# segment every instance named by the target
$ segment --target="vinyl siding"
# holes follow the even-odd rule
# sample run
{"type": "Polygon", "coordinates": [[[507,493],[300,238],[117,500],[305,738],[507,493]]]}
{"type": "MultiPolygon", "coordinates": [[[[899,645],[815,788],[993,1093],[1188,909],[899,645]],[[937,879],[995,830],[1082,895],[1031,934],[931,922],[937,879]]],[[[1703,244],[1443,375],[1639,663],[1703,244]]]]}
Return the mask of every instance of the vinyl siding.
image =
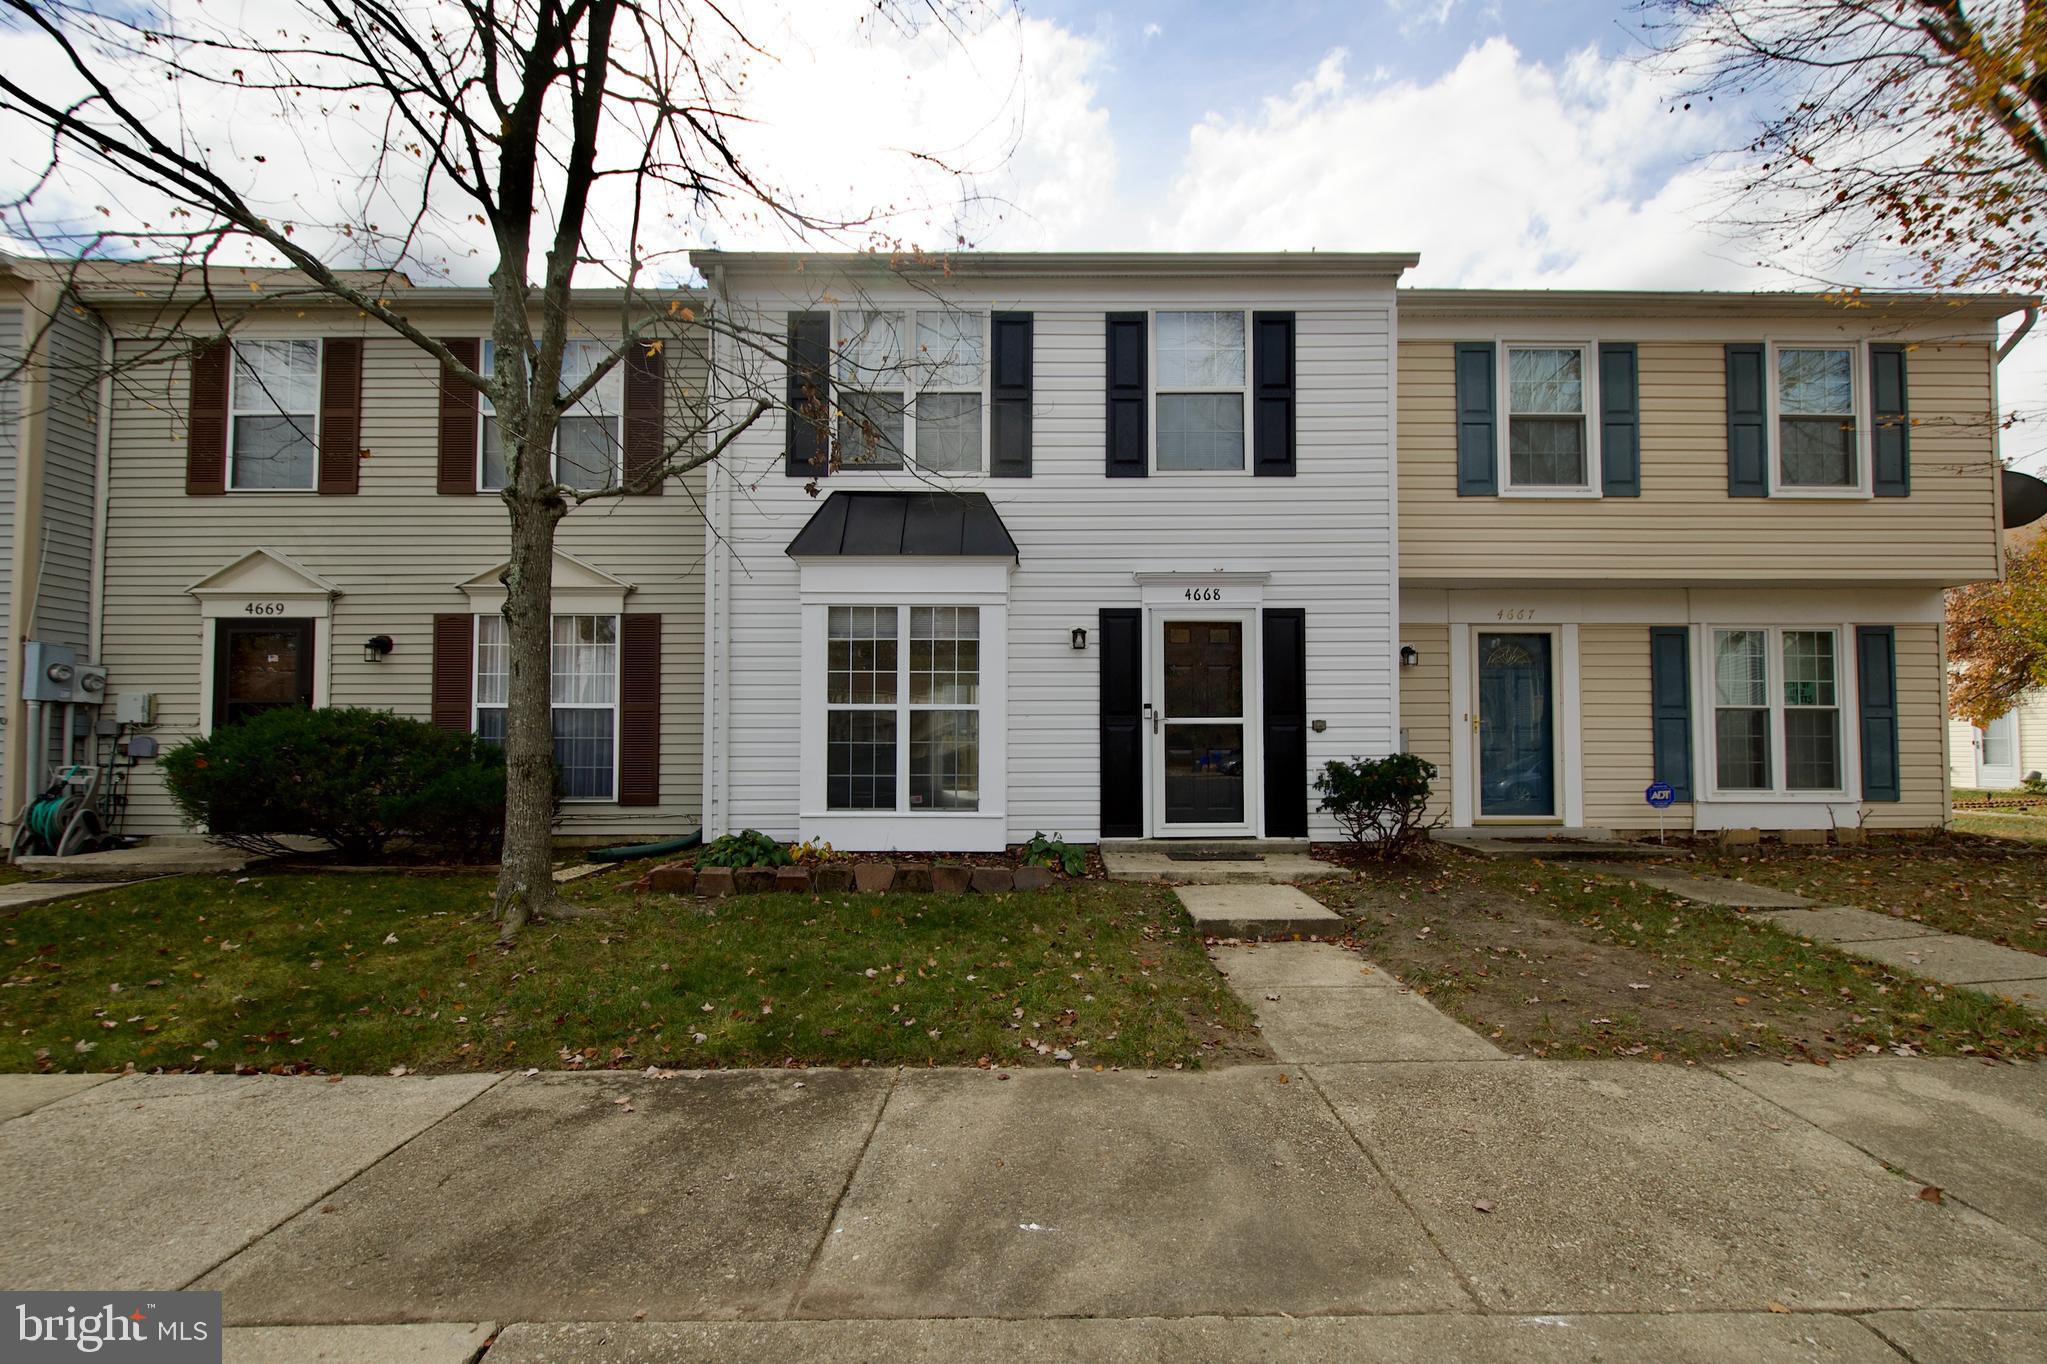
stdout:
{"type": "Polygon", "coordinates": [[[1408,751],[1434,764],[1437,769],[1429,810],[1431,818],[1448,815],[1452,779],[1449,650],[1449,630],[1446,625],[1402,625],[1400,644],[1418,650],[1418,664],[1399,673],[1401,727],[1406,733],[1408,751]]]}
{"type": "MultiPolygon", "coordinates": [[[[1176,291],[1170,284],[1087,286],[1006,281],[1003,297],[959,295],[957,306],[1034,312],[1033,476],[1027,480],[958,478],[950,485],[986,491],[1020,549],[1008,596],[1007,826],[1012,841],[1041,830],[1091,842],[1099,833],[1099,639],[1077,653],[1068,640],[1074,627],[1095,628],[1100,608],[1139,606],[1138,572],[1264,572],[1264,606],[1306,608],[1307,716],[1328,722],[1326,732],[1307,736],[1310,773],[1332,758],[1391,751],[1396,739],[1393,702],[1394,602],[1391,532],[1390,289],[1279,286],[1268,292],[1176,291]],[[1289,308],[1297,311],[1297,478],[1255,478],[1245,472],[1106,479],[1104,313],[1146,308],[1289,308]]],[[[732,480],[718,504],[730,517],[723,573],[730,652],[721,727],[730,745],[722,826],[791,837],[798,831],[800,748],[799,576],[783,550],[818,506],[782,468],[783,429],[778,415],[745,435],[719,477],[732,480]]],[[[912,476],[862,472],[821,479],[825,490],[923,486],[912,476]]],[[[805,300],[745,298],[779,329],[784,309],[814,306],[805,300]]],[[[1312,831],[1326,837],[1335,827],[1316,812],[1312,831]]],[[[1002,793],[984,792],[984,810],[1002,793]]]]}
{"type": "Polygon", "coordinates": [[[1896,662],[1898,689],[1901,801],[1864,804],[1864,826],[1874,829],[1938,827],[1947,819],[1947,760],[1940,627],[1929,624],[1896,626],[1896,662]]]}
{"type": "MultiPolygon", "coordinates": [[[[2015,708],[2018,743],[2018,774],[2021,779],[2033,772],[2047,773],[2047,691],[2035,690],[2026,693],[2015,708]]],[[[1973,788],[1977,786],[1974,746],[1975,728],[1966,721],[1950,717],[1948,724],[1949,761],[1952,781],[1956,787],[1973,788]]]]}
{"type": "Polygon", "coordinates": [[[37,638],[78,648],[81,658],[90,656],[89,622],[102,332],[96,318],[67,307],[59,310],[48,331],[49,401],[43,457],[42,535],[33,561],[39,569],[32,628],[37,638]]]}
{"type": "MultiPolygon", "coordinates": [[[[1588,624],[1581,627],[1579,648],[1585,820],[1591,826],[1628,829],[1657,827],[1656,814],[1645,802],[1645,789],[1655,779],[1649,626],[1588,624]]],[[[1690,828],[1693,808],[1689,802],[1671,805],[1664,813],[1664,827],[1672,830],[1690,828]]]]}
{"type": "MultiPolygon", "coordinates": [[[[276,549],[341,587],[332,618],[331,703],[389,709],[426,719],[430,711],[432,616],[470,609],[457,584],[503,563],[509,551],[505,510],[495,497],[436,494],[438,369],[434,361],[399,338],[373,330],[365,334],[361,491],[352,497],[279,492],[190,498],[184,492],[186,373],[181,363],[141,367],[120,388],[113,425],[103,646],[113,692],[150,691],[157,695],[157,733],[168,746],[198,731],[202,666],[200,612],[186,588],[260,546],[276,549]],[[362,640],[389,634],[395,647],[381,663],[363,662],[362,640]]],[[[565,806],[564,834],[654,835],[696,828],[701,811],[703,570],[702,480],[659,496],[595,503],[570,515],[558,531],[558,548],[635,585],[624,609],[662,615],[661,804],[655,807],[565,806]]],[[[150,764],[137,771],[130,832],[175,833],[183,828],[150,764]]],[[[423,322],[435,335],[477,335],[488,325],[481,316],[423,322]]],[[[264,334],[347,335],[348,327],[310,325],[294,333],[267,321],[264,334]]],[[[702,368],[697,361],[684,377],[700,393],[702,368]]]]}
{"type": "Polygon", "coordinates": [[[1399,347],[1401,569],[1404,582],[1571,580],[1624,576],[1636,582],[1909,581],[1947,585],[1996,576],[1998,535],[1994,511],[1995,428],[1990,347],[1960,341],[1919,345],[1908,358],[1913,493],[1901,499],[1732,499],[1727,494],[1724,352],[1721,341],[1640,341],[1641,497],[1605,499],[1459,498],[1456,493],[1453,341],[1404,339],[1399,347]]]}
{"type": "MultiPolygon", "coordinates": [[[[0,622],[11,621],[13,594],[13,547],[20,441],[22,377],[19,373],[24,342],[24,308],[18,304],[0,307],[0,622]]],[[[11,628],[0,628],[0,716],[8,713],[7,699],[14,695],[14,645],[11,628]]]]}

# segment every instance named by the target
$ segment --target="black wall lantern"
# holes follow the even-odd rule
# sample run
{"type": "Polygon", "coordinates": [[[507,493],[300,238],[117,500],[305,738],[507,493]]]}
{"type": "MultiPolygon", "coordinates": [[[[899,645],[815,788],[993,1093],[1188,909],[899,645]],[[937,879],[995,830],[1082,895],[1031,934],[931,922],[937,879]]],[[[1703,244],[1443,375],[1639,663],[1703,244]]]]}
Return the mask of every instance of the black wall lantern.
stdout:
{"type": "Polygon", "coordinates": [[[1087,630],[1083,627],[1075,627],[1071,632],[1071,648],[1076,651],[1084,651],[1087,646],[1087,630]]]}
{"type": "Polygon", "coordinates": [[[1414,668],[1419,665],[1420,657],[1418,650],[1411,646],[1401,646],[1399,653],[1400,666],[1404,668],[1414,668]]]}
{"type": "Polygon", "coordinates": [[[363,658],[365,662],[372,663],[380,662],[393,650],[394,642],[391,636],[379,634],[368,638],[363,644],[363,658]]]}

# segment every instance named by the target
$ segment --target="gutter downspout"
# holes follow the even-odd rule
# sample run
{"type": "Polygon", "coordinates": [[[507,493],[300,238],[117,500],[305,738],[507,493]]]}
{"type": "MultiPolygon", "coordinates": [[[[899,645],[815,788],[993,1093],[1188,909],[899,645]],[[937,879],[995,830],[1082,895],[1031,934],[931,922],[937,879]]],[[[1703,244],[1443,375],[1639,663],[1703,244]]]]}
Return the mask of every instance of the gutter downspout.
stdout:
{"type": "Polygon", "coordinates": [[[2024,308],[2021,323],[2011,336],[1999,345],[1995,353],[1995,360],[2001,363],[2009,354],[2028,334],[2037,320],[2038,305],[2030,305],[2024,308]]]}
{"type": "Polygon", "coordinates": [[[92,663],[104,663],[103,641],[105,600],[106,549],[108,532],[111,431],[114,390],[113,378],[114,346],[112,331],[103,318],[95,318],[100,328],[100,364],[93,500],[93,533],[89,585],[90,600],[88,644],[92,663]]]}
{"type": "Polygon", "coordinates": [[[35,345],[24,353],[19,385],[11,573],[6,666],[13,675],[0,680],[6,699],[4,729],[0,729],[0,820],[13,824],[36,792],[23,793],[35,770],[29,763],[30,734],[27,709],[20,696],[21,646],[34,631],[34,599],[39,575],[33,554],[41,539],[43,487],[48,420],[50,334],[59,300],[56,285],[40,280],[22,292],[23,326],[34,328],[35,345]]]}

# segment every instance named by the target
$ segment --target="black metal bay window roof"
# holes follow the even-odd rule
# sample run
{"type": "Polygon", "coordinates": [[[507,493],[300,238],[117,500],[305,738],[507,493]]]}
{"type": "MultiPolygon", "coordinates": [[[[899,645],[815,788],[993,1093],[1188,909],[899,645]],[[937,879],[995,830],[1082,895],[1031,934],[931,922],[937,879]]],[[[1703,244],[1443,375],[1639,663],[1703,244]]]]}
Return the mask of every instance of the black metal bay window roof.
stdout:
{"type": "Polygon", "coordinates": [[[1017,557],[1017,546],[986,494],[975,492],[909,491],[832,491],[785,550],[790,557],[1017,557]]]}

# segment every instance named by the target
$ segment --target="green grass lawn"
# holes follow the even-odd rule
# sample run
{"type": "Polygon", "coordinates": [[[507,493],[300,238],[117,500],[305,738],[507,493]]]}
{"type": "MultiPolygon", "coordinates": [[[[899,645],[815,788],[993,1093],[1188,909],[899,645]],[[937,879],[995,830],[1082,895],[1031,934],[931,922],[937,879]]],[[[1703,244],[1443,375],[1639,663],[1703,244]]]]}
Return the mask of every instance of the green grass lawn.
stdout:
{"type": "Polygon", "coordinates": [[[2047,819],[1981,814],[1958,818],[1954,834],[1876,836],[1863,847],[1802,848],[1767,845],[1735,849],[1699,848],[1693,857],[1693,869],[1791,891],[1823,904],[1841,904],[1895,915],[1936,928],[2038,953],[2047,953],[2047,847],[2047,819]]]}
{"type": "Polygon", "coordinates": [[[718,901],[634,896],[626,873],[609,873],[570,891],[602,914],[536,926],[508,953],[494,947],[489,877],[289,874],[168,880],[45,907],[0,922],[7,976],[0,990],[0,1070],[270,1070],[381,1073],[402,1065],[412,1070],[816,1064],[1046,1064],[1063,1048],[1083,1065],[1183,1066],[1257,1047],[1248,1012],[1216,975],[1169,894],[1154,888],[1093,883],[1020,896],[749,896],[718,901]]]}

